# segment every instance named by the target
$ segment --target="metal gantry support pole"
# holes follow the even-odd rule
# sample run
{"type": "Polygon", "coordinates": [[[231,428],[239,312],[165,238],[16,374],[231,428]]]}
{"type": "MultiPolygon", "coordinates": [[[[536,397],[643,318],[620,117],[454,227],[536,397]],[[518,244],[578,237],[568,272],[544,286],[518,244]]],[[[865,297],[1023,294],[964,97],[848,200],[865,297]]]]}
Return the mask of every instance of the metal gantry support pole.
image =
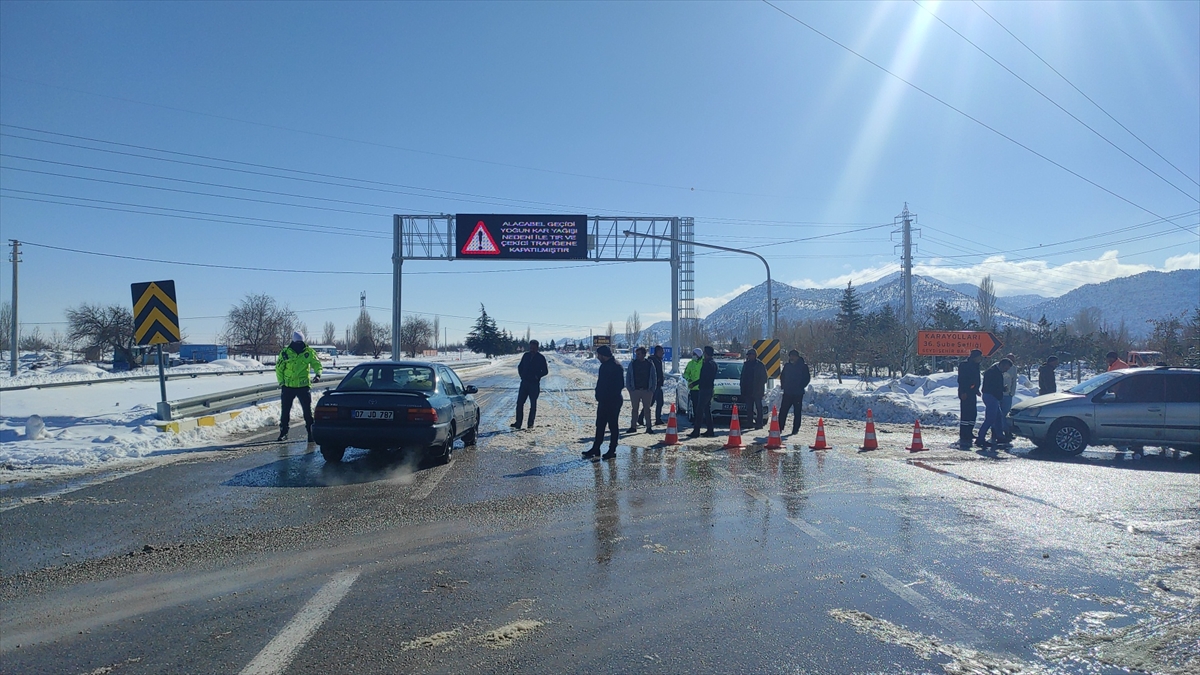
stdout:
{"type": "Polygon", "coordinates": [[[685,242],[681,239],[674,237],[667,237],[625,230],[623,235],[667,241],[677,244],[682,243],[689,243],[694,246],[754,256],[761,261],[766,269],[767,281],[767,302],[765,316],[765,321],[768,340],[774,337],[774,326],[772,318],[773,299],[771,274],[769,264],[764,257],[752,251],[697,242],[685,242]]]}
{"type": "Polygon", "coordinates": [[[399,361],[401,353],[400,346],[400,341],[402,326],[401,316],[402,304],[402,265],[403,261],[402,252],[402,217],[394,214],[393,254],[392,258],[393,264],[392,333],[392,348],[391,352],[393,361],[399,361]]]}
{"type": "Polygon", "coordinates": [[[906,373],[915,370],[916,354],[916,329],[914,315],[912,282],[913,250],[912,226],[915,216],[908,209],[906,202],[902,212],[896,219],[901,221],[902,247],[902,272],[904,312],[905,349],[902,365],[902,371],[906,373]]]}
{"type": "Polygon", "coordinates": [[[674,375],[679,373],[678,365],[682,357],[682,349],[679,319],[680,291],[680,274],[681,254],[680,219],[676,217],[671,220],[671,250],[670,254],[671,280],[671,332],[672,360],[671,371],[674,375]]]}
{"type": "Polygon", "coordinates": [[[10,239],[11,251],[10,261],[12,265],[12,282],[10,352],[10,376],[16,377],[18,366],[18,350],[19,332],[18,309],[18,266],[20,262],[20,241],[10,239]]]}

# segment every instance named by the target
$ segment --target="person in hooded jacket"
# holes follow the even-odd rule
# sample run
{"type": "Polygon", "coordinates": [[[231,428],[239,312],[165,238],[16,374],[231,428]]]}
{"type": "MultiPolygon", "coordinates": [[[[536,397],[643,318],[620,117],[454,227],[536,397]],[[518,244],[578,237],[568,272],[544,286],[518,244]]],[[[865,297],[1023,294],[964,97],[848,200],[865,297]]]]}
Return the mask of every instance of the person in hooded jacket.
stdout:
{"type": "Polygon", "coordinates": [[[795,414],[791,435],[799,433],[801,422],[801,414],[805,391],[811,380],[811,374],[808,366],[797,350],[793,349],[789,351],[789,361],[783,367],[781,378],[782,392],[782,398],[780,406],[780,430],[786,427],[789,412],[794,406],[795,414]]]}
{"type": "Polygon", "coordinates": [[[616,360],[608,346],[602,345],[595,349],[596,357],[600,362],[595,389],[595,397],[597,402],[596,421],[596,429],[593,447],[588,451],[582,453],[583,459],[615,459],[619,436],[619,417],[623,402],[623,392],[625,381],[623,368],[616,360]],[[611,433],[609,450],[601,457],[600,450],[606,429],[611,433]]]}
{"type": "Polygon", "coordinates": [[[520,382],[516,407],[516,420],[510,426],[515,429],[521,429],[524,418],[524,406],[527,399],[530,407],[527,427],[533,428],[537,410],[537,401],[540,394],[540,380],[548,374],[548,366],[545,356],[540,353],[540,346],[538,340],[530,340],[528,347],[528,351],[523,355],[518,367],[520,382]]]}
{"type": "Polygon", "coordinates": [[[750,416],[751,423],[758,429],[764,428],[764,411],[763,400],[768,377],[765,365],[758,358],[755,349],[749,349],[740,376],[740,397],[746,408],[744,412],[750,416]]]}
{"type": "Polygon", "coordinates": [[[322,366],[313,349],[304,343],[304,335],[299,330],[292,333],[292,342],[279,353],[276,364],[276,372],[277,380],[281,387],[281,406],[280,433],[277,440],[282,441],[288,438],[290,416],[293,401],[298,399],[301,404],[308,442],[313,442],[312,431],[313,418],[311,408],[311,383],[320,381],[322,366]],[[309,374],[310,368],[315,375],[310,382],[309,374]]]}
{"type": "Polygon", "coordinates": [[[1043,395],[1056,393],[1056,381],[1055,372],[1058,366],[1059,361],[1058,357],[1053,355],[1048,357],[1044,363],[1040,365],[1038,369],[1039,375],[1039,395],[1043,395]]]}

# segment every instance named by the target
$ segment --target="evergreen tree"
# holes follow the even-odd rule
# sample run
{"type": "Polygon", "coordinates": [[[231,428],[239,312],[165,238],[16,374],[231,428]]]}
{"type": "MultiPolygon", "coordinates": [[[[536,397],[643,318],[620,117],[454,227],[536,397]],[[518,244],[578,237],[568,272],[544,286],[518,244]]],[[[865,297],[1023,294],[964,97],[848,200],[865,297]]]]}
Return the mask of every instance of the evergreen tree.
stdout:
{"type": "Polygon", "coordinates": [[[487,314],[485,307],[481,303],[481,314],[468,334],[466,340],[467,347],[477,353],[482,353],[489,357],[502,353],[502,337],[494,319],[487,314]]]}
{"type": "Polygon", "coordinates": [[[957,309],[951,305],[942,297],[936,303],[930,312],[931,328],[935,330],[953,331],[962,330],[966,327],[966,323],[957,309]]]}
{"type": "Polygon", "coordinates": [[[861,309],[861,303],[850,281],[839,302],[839,311],[836,317],[839,336],[838,360],[842,361],[844,357],[851,367],[852,372],[857,373],[856,364],[863,337],[863,315],[861,309]]]}

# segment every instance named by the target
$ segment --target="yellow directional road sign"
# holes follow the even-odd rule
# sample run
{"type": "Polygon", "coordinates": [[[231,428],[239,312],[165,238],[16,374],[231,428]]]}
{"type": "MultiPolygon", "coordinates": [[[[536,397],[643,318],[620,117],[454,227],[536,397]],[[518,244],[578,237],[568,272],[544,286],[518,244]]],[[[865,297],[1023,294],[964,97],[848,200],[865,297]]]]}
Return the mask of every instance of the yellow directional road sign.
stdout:
{"type": "Polygon", "coordinates": [[[133,302],[134,332],[137,345],[141,346],[181,342],[178,311],[173,280],[131,284],[133,302]]]}
{"type": "Polygon", "coordinates": [[[753,348],[758,356],[759,360],[764,363],[769,378],[776,378],[780,376],[782,364],[780,340],[767,340],[763,339],[757,341],[753,344],[753,348]]]}

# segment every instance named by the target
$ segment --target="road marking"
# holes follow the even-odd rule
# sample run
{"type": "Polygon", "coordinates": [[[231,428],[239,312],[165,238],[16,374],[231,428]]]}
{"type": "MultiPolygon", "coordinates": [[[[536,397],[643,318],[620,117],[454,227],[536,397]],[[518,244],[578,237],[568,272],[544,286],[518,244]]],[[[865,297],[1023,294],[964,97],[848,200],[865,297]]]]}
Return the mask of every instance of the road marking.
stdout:
{"type": "Polygon", "coordinates": [[[412,497],[412,501],[421,501],[427,498],[442,480],[447,475],[453,464],[446,464],[434,468],[429,471],[429,476],[415,492],[412,497]]]}
{"type": "Polygon", "coordinates": [[[325,621],[347,593],[362,571],[355,569],[339,573],[316,594],[266,647],[241,671],[241,675],[275,675],[284,672],[299,651],[325,621]]]}
{"type": "Polygon", "coordinates": [[[877,567],[871,570],[871,575],[886,588],[921,612],[958,636],[976,644],[984,644],[984,638],[980,632],[964,623],[929,599],[905,585],[881,569],[877,567]]]}

